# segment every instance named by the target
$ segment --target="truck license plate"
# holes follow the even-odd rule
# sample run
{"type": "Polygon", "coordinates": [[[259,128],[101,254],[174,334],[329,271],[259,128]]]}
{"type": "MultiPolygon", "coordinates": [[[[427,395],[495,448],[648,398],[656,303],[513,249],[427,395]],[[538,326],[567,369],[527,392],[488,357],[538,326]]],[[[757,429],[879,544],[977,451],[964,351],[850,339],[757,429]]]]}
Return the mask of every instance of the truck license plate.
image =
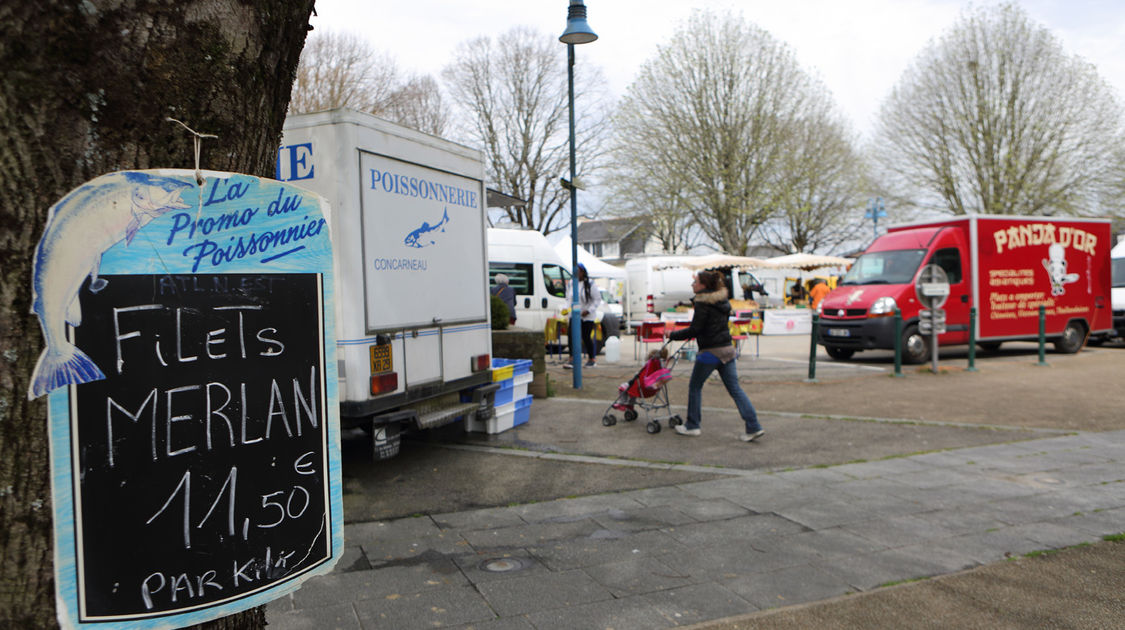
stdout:
{"type": "Polygon", "coordinates": [[[371,373],[376,374],[393,371],[393,356],[391,344],[382,344],[370,346],[371,373]]]}
{"type": "Polygon", "coordinates": [[[850,329],[845,329],[831,328],[826,331],[829,336],[840,337],[846,337],[850,336],[850,329]]]}

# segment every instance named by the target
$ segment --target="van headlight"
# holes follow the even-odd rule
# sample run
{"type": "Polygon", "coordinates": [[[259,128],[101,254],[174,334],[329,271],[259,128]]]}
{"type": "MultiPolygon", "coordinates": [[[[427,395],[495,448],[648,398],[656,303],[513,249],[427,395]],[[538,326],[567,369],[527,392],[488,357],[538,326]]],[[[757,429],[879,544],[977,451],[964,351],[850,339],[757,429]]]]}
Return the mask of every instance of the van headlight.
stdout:
{"type": "Polygon", "coordinates": [[[897,309],[897,304],[893,297],[886,296],[878,298],[873,304],[869,310],[868,314],[872,317],[880,317],[893,315],[897,309]]]}

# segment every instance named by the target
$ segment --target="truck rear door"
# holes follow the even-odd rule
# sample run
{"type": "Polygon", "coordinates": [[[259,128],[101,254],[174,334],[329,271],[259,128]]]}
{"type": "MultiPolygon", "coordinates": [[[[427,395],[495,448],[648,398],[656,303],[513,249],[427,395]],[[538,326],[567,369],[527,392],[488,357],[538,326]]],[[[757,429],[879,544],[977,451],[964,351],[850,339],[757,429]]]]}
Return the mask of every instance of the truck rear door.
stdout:
{"type": "Polygon", "coordinates": [[[469,356],[456,360],[449,355],[467,351],[469,344],[459,342],[457,335],[468,336],[476,327],[463,325],[472,322],[487,330],[487,273],[484,244],[482,184],[479,180],[360,150],[360,176],[366,324],[368,334],[386,334],[395,337],[393,364],[399,375],[398,392],[437,381],[450,381],[471,375],[469,356]]]}

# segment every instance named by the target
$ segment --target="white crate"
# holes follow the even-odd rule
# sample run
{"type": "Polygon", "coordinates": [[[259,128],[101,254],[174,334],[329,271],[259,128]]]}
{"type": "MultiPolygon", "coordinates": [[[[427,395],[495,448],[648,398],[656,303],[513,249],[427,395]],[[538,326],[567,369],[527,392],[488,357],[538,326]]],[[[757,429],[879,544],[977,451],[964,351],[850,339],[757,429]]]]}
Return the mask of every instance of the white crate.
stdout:
{"type": "Polygon", "coordinates": [[[495,395],[495,403],[497,408],[506,404],[521,400],[527,396],[528,384],[532,382],[534,375],[530,372],[526,372],[521,374],[517,374],[512,378],[499,381],[500,388],[495,395]]]}
{"type": "MultiPolygon", "coordinates": [[[[528,421],[533,397],[524,395],[513,402],[496,407],[493,417],[485,421],[470,419],[466,421],[466,431],[479,433],[496,434],[505,431],[528,421]]],[[[522,386],[526,391],[526,382],[522,386]]]]}

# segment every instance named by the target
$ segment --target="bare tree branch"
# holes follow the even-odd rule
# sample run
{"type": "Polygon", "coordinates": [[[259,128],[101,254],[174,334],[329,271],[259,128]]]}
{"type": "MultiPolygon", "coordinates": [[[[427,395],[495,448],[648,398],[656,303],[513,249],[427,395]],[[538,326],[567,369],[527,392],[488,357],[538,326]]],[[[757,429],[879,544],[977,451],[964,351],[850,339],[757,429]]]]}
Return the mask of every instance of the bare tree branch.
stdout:
{"type": "Polygon", "coordinates": [[[1066,55],[1057,39],[1045,27],[1032,23],[1021,8],[1010,4],[968,11],[952,29],[920,54],[883,104],[875,138],[884,179],[905,188],[916,207],[950,213],[1099,215],[1117,213],[1122,199],[1121,171],[1122,109],[1112,91],[1087,61],[1066,55]]]}
{"type": "Polygon", "coordinates": [[[800,69],[791,51],[760,28],[734,16],[697,12],[678,31],[671,44],[660,47],[655,57],[646,63],[629,89],[616,118],[618,178],[625,182],[646,177],[664,196],[663,207],[649,211],[687,213],[695,225],[722,251],[743,255],[766,223],[777,217],[768,234],[772,239],[789,240],[791,231],[798,248],[822,243],[820,232],[836,230],[830,219],[811,219],[813,213],[836,212],[852,204],[855,155],[846,128],[833,117],[830,93],[817,81],[800,69]],[[821,156],[819,150],[832,148],[831,156],[821,156]],[[836,142],[819,137],[828,133],[836,142]]]}
{"type": "Polygon", "coordinates": [[[318,30],[310,37],[301,57],[291,98],[291,112],[302,113],[338,108],[347,108],[369,113],[433,135],[442,135],[448,123],[449,114],[436,81],[428,75],[415,75],[402,80],[394,59],[389,53],[376,51],[359,35],[318,30]]]}
{"type": "MultiPolygon", "coordinates": [[[[494,39],[480,38],[461,43],[455,54],[455,59],[441,74],[450,93],[460,107],[459,130],[468,144],[481,147],[488,159],[490,184],[503,192],[527,200],[526,207],[505,209],[505,218],[513,223],[547,233],[564,228],[569,223],[569,196],[558,179],[569,174],[567,49],[554,38],[524,27],[516,27],[494,39]]],[[[591,177],[603,153],[604,81],[599,68],[579,62],[575,67],[576,133],[577,175],[591,177]]]]}

